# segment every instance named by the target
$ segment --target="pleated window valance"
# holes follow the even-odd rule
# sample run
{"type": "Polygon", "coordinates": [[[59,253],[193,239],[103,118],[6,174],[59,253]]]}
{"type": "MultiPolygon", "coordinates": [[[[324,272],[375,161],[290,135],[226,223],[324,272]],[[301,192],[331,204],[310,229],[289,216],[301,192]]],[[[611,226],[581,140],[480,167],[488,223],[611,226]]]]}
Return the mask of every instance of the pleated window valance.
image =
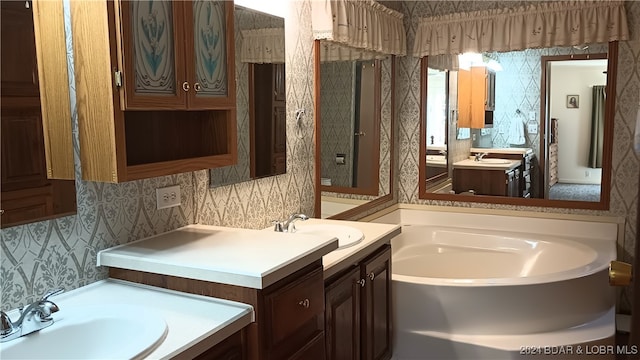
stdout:
{"type": "Polygon", "coordinates": [[[624,1],[555,1],[537,3],[529,6],[509,9],[501,9],[451,14],[420,19],[414,44],[413,55],[419,57],[443,54],[459,54],[467,52],[514,51],[530,48],[540,48],[589,44],[621,40],[627,40],[629,36],[624,1]]]}
{"type": "Polygon", "coordinates": [[[329,41],[321,40],[320,62],[345,61],[369,60],[378,59],[384,59],[387,55],[376,52],[367,51],[353,48],[329,41]]]}
{"type": "Polygon", "coordinates": [[[330,41],[366,51],[384,54],[406,55],[406,37],[403,22],[403,14],[388,8],[372,0],[312,0],[312,26],[314,39],[330,41]]]}
{"type": "Polygon", "coordinates": [[[241,30],[242,42],[240,58],[241,62],[252,63],[285,63],[285,35],[284,28],[263,28],[264,29],[241,30]]]}

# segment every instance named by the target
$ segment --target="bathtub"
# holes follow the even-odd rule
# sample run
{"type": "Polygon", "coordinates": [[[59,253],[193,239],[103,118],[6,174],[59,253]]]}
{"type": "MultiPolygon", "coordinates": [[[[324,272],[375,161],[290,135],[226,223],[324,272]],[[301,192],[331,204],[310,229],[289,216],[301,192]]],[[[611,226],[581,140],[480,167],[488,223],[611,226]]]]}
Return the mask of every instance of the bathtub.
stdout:
{"type": "Polygon", "coordinates": [[[402,233],[392,240],[392,277],[395,359],[464,358],[516,358],[523,345],[533,346],[537,337],[541,347],[581,343],[613,337],[614,330],[615,290],[608,285],[608,265],[616,256],[617,223],[518,217],[509,216],[411,210],[400,209],[373,220],[377,222],[402,224],[402,233]]]}

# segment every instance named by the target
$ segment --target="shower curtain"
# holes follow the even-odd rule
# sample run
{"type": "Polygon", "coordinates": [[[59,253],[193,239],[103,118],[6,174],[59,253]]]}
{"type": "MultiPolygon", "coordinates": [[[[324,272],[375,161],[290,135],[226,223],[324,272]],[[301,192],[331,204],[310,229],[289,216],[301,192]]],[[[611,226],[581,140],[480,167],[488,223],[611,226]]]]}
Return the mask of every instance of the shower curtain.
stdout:
{"type": "Polygon", "coordinates": [[[592,107],[591,136],[589,157],[588,164],[591,168],[602,168],[603,146],[603,140],[605,116],[605,98],[606,100],[605,86],[601,85],[599,86],[593,86],[592,93],[592,107]]]}

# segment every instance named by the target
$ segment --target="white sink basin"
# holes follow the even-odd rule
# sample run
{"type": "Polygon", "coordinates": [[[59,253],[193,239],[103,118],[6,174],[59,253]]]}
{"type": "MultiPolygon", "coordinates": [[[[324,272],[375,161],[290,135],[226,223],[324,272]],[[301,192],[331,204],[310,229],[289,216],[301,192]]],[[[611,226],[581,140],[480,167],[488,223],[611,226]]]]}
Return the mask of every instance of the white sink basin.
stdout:
{"type": "Polygon", "coordinates": [[[482,163],[497,164],[508,164],[512,162],[509,160],[501,159],[489,158],[487,159],[482,159],[478,161],[482,163]]]}
{"type": "Polygon", "coordinates": [[[305,225],[307,224],[298,226],[296,232],[302,234],[317,235],[332,236],[338,238],[338,249],[344,248],[355,245],[362,241],[364,238],[364,234],[360,230],[350,226],[327,224],[317,224],[305,225]]]}
{"type": "Polygon", "coordinates": [[[94,305],[75,308],[61,308],[59,312],[53,314],[54,322],[51,326],[23,337],[0,344],[0,358],[5,359],[132,359],[145,357],[165,339],[167,332],[167,323],[154,312],[140,306],[124,305],[115,305],[106,303],[100,306],[94,305]]]}

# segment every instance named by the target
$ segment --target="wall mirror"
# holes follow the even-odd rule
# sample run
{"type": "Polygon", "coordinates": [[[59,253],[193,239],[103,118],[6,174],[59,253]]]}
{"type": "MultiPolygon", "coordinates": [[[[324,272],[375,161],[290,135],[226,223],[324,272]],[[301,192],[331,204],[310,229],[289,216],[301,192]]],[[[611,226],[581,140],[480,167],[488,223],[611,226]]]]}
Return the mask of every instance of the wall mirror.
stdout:
{"type": "Polygon", "coordinates": [[[393,99],[395,60],[393,56],[377,56],[360,52],[354,49],[328,42],[316,41],[316,112],[316,164],[319,175],[318,194],[320,211],[315,211],[323,218],[348,218],[351,213],[359,211],[391,195],[391,177],[393,112],[393,99]]]}
{"type": "Polygon", "coordinates": [[[477,97],[476,88],[463,80],[463,64],[446,55],[421,58],[421,134],[419,179],[420,199],[481,202],[519,205],[595,209],[609,209],[617,56],[617,42],[578,47],[540,49],[484,54],[484,63],[472,65],[469,69],[485,65],[489,58],[500,64],[490,84],[486,71],[482,80],[480,101],[468,97],[477,97]],[[480,104],[481,125],[467,125],[474,104],[480,104]],[[494,101],[492,110],[487,110],[486,103],[494,101]],[[468,131],[469,139],[459,135],[468,131]],[[470,87],[471,94],[464,95],[470,87]]]}
{"type": "MultiPolygon", "coordinates": [[[[48,32],[48,36],[56,41],[41,42],[38,57],[43,53],[60,55],[46,64],[54,66],[46,68],[50,86],[53,79],[60,79],[59,83],[54,83],[57,101],[45,90],[44,82],[38,78],[44,74],[44,62],[38,63],[36,53],[36,39],[40,34],[34,26],[34,11],[32,2],[13,2],[2,1],[1,8],[2,37],[1,42],[1,131],[2,135],[1,164],[1,218],[0,223],[2,228],[55,218],[76,213],[75,180],[63,180],[49,179],[45,150],[46,146],[43,128],[44,119],[58,116],[70,127],[65,135],[70,136],[71,119],[68,87],[59,87],[68,84],[62,3],[49,2],[39,5],[40,28],[48,32]],[[56,110],[47,113],[40,100],[46,97],[56,110]],[[46,13],[51,10],[56,13],[46,13]]],[[[70,174],[65,178],[73,178],[73,163],[71,159],[67,165],[70,174]]]]}
{"type": "Polygon", "coordinates": [[[284,37],[284,18],[241,6],[235,4],[234,13],[235,21],[236,95],[238,160],[236,165],[218,168],[210,170],[210,186],[215,187],[229,185],[254,179],[286,173],[286,111],[284,37]]]}

